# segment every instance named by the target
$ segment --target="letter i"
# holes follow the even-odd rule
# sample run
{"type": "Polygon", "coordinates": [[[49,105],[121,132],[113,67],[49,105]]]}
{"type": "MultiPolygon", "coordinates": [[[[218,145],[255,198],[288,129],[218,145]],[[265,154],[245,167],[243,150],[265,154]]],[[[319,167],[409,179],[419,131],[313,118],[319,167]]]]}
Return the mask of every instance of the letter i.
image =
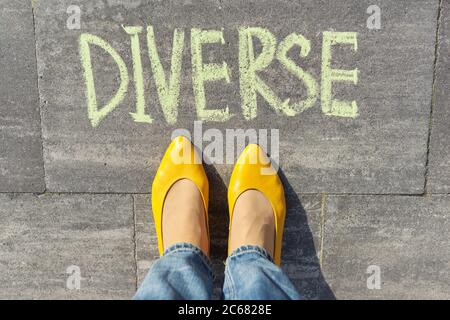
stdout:
{"type": "Polygon", "coordinates": [[[130,114],[133,118],[135,122],[146,123],[152,123],[153,121],[150,115],[145,113],[145,105],[144,86],[142,65],[141,56],[140,46],[139,41],[139,33],[141,33],[143,28],[141,27],[132,26],[128,27],[123,27],[123,28],[127,34],[131,35],[131,46],[133,66],[134,77],[134,81],[136,93],[136,112],[130,112],[130,114]]]}

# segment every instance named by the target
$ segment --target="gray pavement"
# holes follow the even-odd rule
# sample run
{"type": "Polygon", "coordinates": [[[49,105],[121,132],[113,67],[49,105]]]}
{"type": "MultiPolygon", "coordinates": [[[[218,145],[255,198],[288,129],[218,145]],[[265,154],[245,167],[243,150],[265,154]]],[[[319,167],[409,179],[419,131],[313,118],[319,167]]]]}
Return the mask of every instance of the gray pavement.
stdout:
{"type": "Polygon", "coordinates": [[[30,6],[23,3],[1,0],[0,5],[0,86],[0,134],[1,139],[0,172],[1,181],[0,186],[0,192],[41,192],[45,191],[42,152],[41,127],[39,109],[39,96],[37,88],[37,78],[33,19],[30,6]]]}
{"type": "Polygon", "coordinates": [[[430,192],[441,193],[450,193],[450,143],[448,138],[450,127],[450,111],[449,104],[450,94],[448,89],[448,85],[450,81],[450,76],[448,71],[450,63],[450,57],[446,54],[450,49],[450,3],[447,1],[443,1],[440,19],[440,24],[438,38],[438,53],[437,57],[433,99],[433,114],[431,128],[431,133],[429,176],[429,188],[430,192]]]}
{"type": "MultiPolygon", "coordinates": [[[[37,0],[30,2],[0,1],[0,298],[65,299],[130,299],[158,254],[150,204],[150,184],[173,131],[178,128],[194,129],[194,120],[203,119],[203,132],[214,128],[225,134],[227,129],[279,129],[279,170],[287,192],[288,211],[284,241],[283,268],[306,299],[450,299],[450,159],[450,116],[449,95],[450,4],[449,0],[312,1],[257,0],[112,1],[37,0]],[[267,53],[268,61],[254,76],[244,64],[254,45],[254,57],[267,53]],[[374,28],[367,9],[375,3],[380,9],[380,29],[374,28]],[[184,49],[173,50],[174,29],[185,38],[177,44],[184,49]],[[82,277],[79,288],[72,287],[77,269],[82,277]],[[199,30],[218,30],[201,39],[199,30]],[[201,73],[206,64],[215,65],[213,72],[201,73]],[[257,93],[246,90],[249,79],[257,93]],[[254,40],[246,41],[252,29],[254,40]]],[[[216,273],[215,296],[219,296],[227,244],[227,214],[226,189],[233,164],[217,162],[206,167],[210,181],[212,256],[216,273]]]]}

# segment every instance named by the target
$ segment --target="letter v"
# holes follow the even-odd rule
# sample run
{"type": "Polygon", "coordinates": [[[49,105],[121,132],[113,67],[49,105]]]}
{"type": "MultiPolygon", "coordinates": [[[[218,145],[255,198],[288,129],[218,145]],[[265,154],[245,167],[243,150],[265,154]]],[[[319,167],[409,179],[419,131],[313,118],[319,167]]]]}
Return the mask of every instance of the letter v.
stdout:
{"type": "Polygon", "coordinates": [[[181,71],[184,40],[184,30],[174,29],[174,31],[171,64],[171,68],[168,82],[161,62],[158,53],[156,46],[154,31],[152,26],[147,26],[147,40],[148,50],[151,66],[155,81],[160,103],[166,120],[169,124],[173,124],[177,121],[180,87],[180,81],[181,71]]]}

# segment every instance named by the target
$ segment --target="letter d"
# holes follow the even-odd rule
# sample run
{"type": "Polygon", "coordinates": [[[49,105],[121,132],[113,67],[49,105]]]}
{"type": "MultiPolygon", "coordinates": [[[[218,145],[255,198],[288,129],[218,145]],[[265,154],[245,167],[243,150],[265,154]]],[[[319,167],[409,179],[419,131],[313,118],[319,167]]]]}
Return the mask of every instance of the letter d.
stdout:
{"type": "Polygon", "coordinates": [[[87,89],[86,94],[88,105],[88,116],[93,127],[97,127],[101,120],[117,107],[117,106],[124,98],[128,88],[128,84],[129,80],[127,68],[123,60],[119,55],[106,41],[95,35],[84,33],[86,34],[81,34],[79,41],[79,46],[81,61],[84,71],[85,84],[87,89]],[[99,109],[97,105],[96,93],[91,59],[90,50],[90,44],[97,45],[108,53],[109,53],[116,63],[119,69],[121,82],[118,90],[114,97],[103,107],[99,109]]]}

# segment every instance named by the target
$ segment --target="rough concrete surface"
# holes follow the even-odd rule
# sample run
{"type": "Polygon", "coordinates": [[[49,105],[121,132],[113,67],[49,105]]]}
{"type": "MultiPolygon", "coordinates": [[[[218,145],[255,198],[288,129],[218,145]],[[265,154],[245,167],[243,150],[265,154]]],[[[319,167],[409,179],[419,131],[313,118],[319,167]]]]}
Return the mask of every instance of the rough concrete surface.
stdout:
{"type": "Polygon", "coordinates": [[[383,196],[379,197],[361,196],[332,196],[328,200],[325,222],[324,255],[323,266],[326,279],[338,299],[450,299],[450,243],[448,232],[450,226],[449,216],[450,196],[415,197],[405,196],[383,196]],[[380,286],[376,287],[375,279],[369,276],[376,276],[379,270],[380,286]]]}
{"type": "Polygon", "coordinates": [[[44,195],[38,196],[24,194],[20,195],[0,195],[0,299],[130,299],[134,293],[135,287],[134,248],[133,240],[134,230],[132,197],[128,195],[44,195]],[[81,280],[78,290],[70,276],[78,271],[70,266],[78,267],[81,280]]]}
{"type": "Polygon", "coordinates": [[[428,191],[434,193],[450,193],[450,97],[450,77],[449,73],[450,63],[450,56],[448,53],[450,49],[450,3],[443,0],[440,18],[440,24],[438,42],[438,56],[436,64],[436,76],[434,88],[434,100],[433,115],[431,127],[431,143],[429,159],[428,191]]]}
{"type": "MultiPolygon", "coordinates": [[[[192,79],[190,29],[195,28],[223,30],[225,45],[206,45],[203,53],[205,62],[228,63],[230,70],[230,84],[218,81],[205,83],[208,109],[228,105],[233,118],[223,123],[205,122],[204,129],[264,128],[280,130],[280,164],[298,192],[371,193],[422,193],[423,189],[434,57],[434,48],[438,1],[381,1],[380,6],[384,9],[382,30],[370,30],[366,26],[368,1],[226,1],[124,1],[97,1],[81,4],[81,29],[67,29],[67,8],[73,1],[54,0],[38,3],[35,13],[39,82],[42,107],[47,189],[57,192],[111,192],[148,193],[150,183],[172,131],[177,128],[191,128],[196,118],[192,79]],[[334,98],[357,102],[359,115],[356,119],[323,114],[320,99],[309,109],[292,117],[276,113],[262,98],[258,98],[257,118],[245,121],[241,108],[238,36],[237,27],[254,26],[268,28],[276,37],[278,42],[292,32],[301,34],[311,41],[311,52],[305,59],[294,59],[315,78],[320,92],[323,31],[357,32],[357,52],[349,45],[339,45],[332,49],[332,67],[338,69],[359,69],[358,84],[344,82],[333,84],[334,98]],[[108,42],[124,60],[130,78],[128,90],[123,101],[93,129],[88,118],[86,92],[79,50],[79,38],[84,33],[96,35],[108,42]],[[149,61],[145,29],[148,24],[154,26],[159,54],[166,69],[170,66],[174,28],[184,28],[186,35],[182,65],[178,123],[168,126],[162,113],[149,61]],[[140,39],[146,110],[154,119],[153,123],[135,123],[129,113],[135,111],[136,102],[131,59],[130,37],[121,26],[144,26],[140,39]]],[[[115,93],[120,83],[117,64],[103,49],[93,47],[91,53],[98,106],[104,106],[115,93]]],[[[302,100],[305,95],[304,85],[275,62],[260,75],[281,99],[302,100]]],[[[229,165],[218,172],[224,180],[229,180],[229,165]]]]}
{"type": "Polygon", "coordinates": [[[175,129],[188,129],[194,142],[205,149],[205,165],[210,187],[209,217],[215,298],[220,298],[227,250],[228,226],[227,189],[234,162],[244,144],[252,141],[251,129],[259,129],[258,144],[268,140],[267,152],[278,162],[288,204],[281,266],[305,299],[450,299],[449,219],[450,215],[450,153],[449,124],[450,2],[446,0],[286,0],[121,0],[52,0],[12,1],[0,0],[0,299],[130,299],[158,254],[149,193],[154,174],[175,129]],[[179,61],[179,100],[174,99],[177,85],[169,71],[176,70],[179,61]],[[231,129],[240,129],[248,137],[237,143],[231,129]],[[185,34],[173,56],[173,39],[185,34]],[[159,56],[164,75],[158,71],[155,50],[159,56]],[[105,108],[119,91],[118,103],[105,108]],[[152,46],[151,25],[154,30],[156,51],[152,46]],[[141,32],[131,37],[125,30],[141,32]],[[171,104],[177,106],[177,112],[170,112],[171,104]],[[211,150],[211,143],[224,147],[211,150]],[[253,78],[250,65],[257,69],[253,78]],[[256,86],[256,99],[250,89],[256,86]]]}
{"type": "Polygon", "coordinates": [[[0,7],[0,192],[44,192],[44,180],[39,100],[37,81],[33,15],[30,6],[21,1],[14,1],[0,0],[0,7]]]}

